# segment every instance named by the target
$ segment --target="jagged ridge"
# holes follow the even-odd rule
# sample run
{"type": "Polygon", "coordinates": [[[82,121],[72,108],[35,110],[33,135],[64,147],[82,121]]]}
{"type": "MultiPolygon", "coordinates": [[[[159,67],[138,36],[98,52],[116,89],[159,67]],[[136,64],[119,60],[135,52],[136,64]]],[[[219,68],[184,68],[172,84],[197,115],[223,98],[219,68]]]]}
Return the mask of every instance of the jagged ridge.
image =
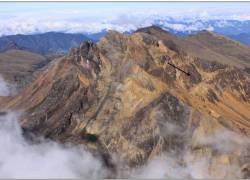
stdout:
{"type": "Polygon", "coordinates": [[[240,166],[246,166],[247,160],[238,160],[247,155],[242,149],[237,149],[238,154],[218,151],[212,147],[199,143],[202,138],[213,135],[218,131],[230,130],[248,138],[250,131],[250,88],[249,75],[238,67],[222,64],[216,61],[207,61],[196,57],[180,45],[181,40],[176,37],[169,39],[170,35],[161,30],[152,28],[140,30],[130,36],[126,36],[116,32],[111,31],[96,44],[88,41],[81,44],[79,48],[72,49],[68,56],[55,60],[39,77],[16,96],[8,99],[4,103],[0,103],[0,109],[24,109],[25,113],[21,120],[22,127],[27,131],[60,141],[87,145],[91,150],[100,152],[110,165],[112,161],[111,154],[116,153],[123,162],[131,167],[137,166],[145,163],[150,159],[164,152],[175,152],[182,162],[184,161],[183,150],[190,151],[194,158],[209,156],[211,162],[211,177],[227,177],[236,176],[234,172],[219,172],[215,170],[222,166],[229,166],[234,162],[228,161],[226,164],[223,158],[236,159],[240,166]],[[190,77],[167,64],[172,64],[190,73],[190,77]],[[88,135],[93,135],[97,138],[95,142],[89,141],[88,135]],[[209,151],[214,155],[208,156],[209,151]]]}

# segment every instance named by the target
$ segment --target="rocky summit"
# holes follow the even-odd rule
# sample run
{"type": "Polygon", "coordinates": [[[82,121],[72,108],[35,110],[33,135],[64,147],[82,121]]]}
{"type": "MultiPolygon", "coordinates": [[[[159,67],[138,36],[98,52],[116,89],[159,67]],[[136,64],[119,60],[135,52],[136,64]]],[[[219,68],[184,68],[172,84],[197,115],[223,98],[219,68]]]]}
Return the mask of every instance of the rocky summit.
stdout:
{"type": "MultiPolygon", "coordinates": [[[[19,110],[23,111],[20,121],[24,134],[30,133],[60,142],[81,145],[100,157],[105,165],[112,173],[109,177],[128,177],[127,169],[135,169],[146,164],[156,157],[166,156],[175,159],[174,166],[188,169],[185,177],[203,178],[250,178],[250,76],[246,69],[250,67],[250,49],[236,42],[210,32],[203,32],[188,38],[179,38],[155,26],[138,30],[129,36],[111,30],[97,44],[90,41],[82,42],[79,48],[73,48],[68,55],[53,60],[34,80],[12,97],[6,97],[1,100],[0,107],[1,111],[19,110]]],[[[170,176],[166,171],[166,177],[170,176]]]]}

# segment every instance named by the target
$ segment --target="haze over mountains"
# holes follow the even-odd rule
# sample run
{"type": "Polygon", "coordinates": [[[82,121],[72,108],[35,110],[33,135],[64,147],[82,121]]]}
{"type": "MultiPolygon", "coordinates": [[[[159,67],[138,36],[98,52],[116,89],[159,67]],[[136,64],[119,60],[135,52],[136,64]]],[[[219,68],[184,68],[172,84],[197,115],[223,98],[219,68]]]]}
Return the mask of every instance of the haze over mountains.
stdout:
{"type": "Polygon", "coordinates": [[[63,54],[67,53],[70,49],[71,48],[79,46],[79,45],[82,41],[89,40],[89,38],[81,34],[71,34],[55,32],[47,32],[49,33],[30,35],[19,35],[5,36],[0,38],[0,51],[4,51],[5,49],[12,48],[17,48],[29,50],[36,53],[45,54],[63,54]],[[15,45],[15,47],[11,47],[11,46],[15,45]]]}
{"type": "Polygon", "coordinates": [[[250,46],[250,33],[239,33],[241,34],[234,35],[230,35],[231,38],[236,40],[242,43],[243,44],[248,45],[246,46],[250,46]]]}
{"type": "MultiPolygon", "coordinates": [[[[85,41],[65,55],[51,59],[37,71],[34,65],[46,61],[46,55],[39,55],[24,49],[13,48],[2,53],[0,57],[9,57],[0,62],[0,67],[8,61],[13,61],[15,65],[23,62],[25,67],[10,66],[8,72],[21,68],[27,69],[32,69],[31,79],[13,96],[0,97],[0,118],[7,119],[13,111],[23,110],[18,118],[21,128],[18,132],[18,137],[23,133],[25,141],[45,144],[36,137],[43,137],[58,143],[78,147],[94,154],[95,160],[91,156],[85,155],[96,165],[76,161],[75,156],[65,156],[77,163],[76,167],[62,167],[71,170],[64,174],[69,177],[96,177],[96,173],[105,178],[141,177],[204,178],[250,178],[250,144],[249,140],[250,130],[250,77],[248,69],[250,68],[250,48],[220,35],[207,31],[203,31],[195,35],[181,38],[155,26],[150,26],[126,35],[115,31],[110,31],[97,42],[85,41]],[[18,53],[23,53],[26,58],[24,60],[12,58],[18,53]],[[83,166],[89,167],[89,171],[82,171],[83,166]]],[[[9,158],[5,158],[4,167],[8,167],[9,158]]],[[[23,139],[17,147],[22,150],[23,139]]],[[[35,156],[40,158],[40,153],[34,152],[35,156]]],[[[45,142],[46,152],[50,153],[45,142]]],[[[28,160],[27,167],[32,167],[28,160]]],[[[19,77],[18,73],[14,75],[19,77]]]]}

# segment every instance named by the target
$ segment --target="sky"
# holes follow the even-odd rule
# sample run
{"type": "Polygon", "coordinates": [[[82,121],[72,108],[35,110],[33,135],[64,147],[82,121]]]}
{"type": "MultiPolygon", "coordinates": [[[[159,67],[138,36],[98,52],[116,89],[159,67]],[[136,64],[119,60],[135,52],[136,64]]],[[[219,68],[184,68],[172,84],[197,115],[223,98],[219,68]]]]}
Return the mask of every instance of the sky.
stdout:
{"type": "Polygon", "coordinates": [[[0,36],[14,34],[28,34],[52,31],[88,33],[96,33],[101,31],[104,29],[111,29],[123,32],[150,25],[157,19],[165,20],[171,17],[178,21],[179,20],[191,21],[198,20],[206,21],[212,19],[234,19],[242,21],[246,20],[250,20],[250,2],[0,2],[0,36]]]}
{"type": "Polygon", "coordinates": [[[81,10],[85,9],[89,9],[93,10],[98,9],[122,9],[126,8],[128,9],[133,8],[138,9],[159,8],[164,9],[175,8],[179,9],[194,8],[202,8],[206,9],[213,8],[233,8],[248,9],[250,2],[1,2],[1,13],[15,13],[28,11],[32,11],[43,10],[43,11],[50,10],[72,10],[77,9],[81,10]]]}

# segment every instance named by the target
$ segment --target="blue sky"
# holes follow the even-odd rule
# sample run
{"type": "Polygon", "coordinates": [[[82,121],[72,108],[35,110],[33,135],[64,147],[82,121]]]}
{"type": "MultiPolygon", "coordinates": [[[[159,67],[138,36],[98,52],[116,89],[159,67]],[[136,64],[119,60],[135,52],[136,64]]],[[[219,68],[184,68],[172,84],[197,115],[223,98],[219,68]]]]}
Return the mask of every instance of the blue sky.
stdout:
{"type": "MultiPolygon", "coordinates": [[[[178,20],[189,19],[193,21],[198,20],[206,21],[212,19],[227,19],[250,20],[250,2],[0,2],[0,35],[19,34],[30,34],[40,32],[54,31],[73,32],[83,32],[92,33],[101,31],[103,29],[113,29],[119,31],[124,31],[136,29],[136,28],[150,25],[157,19],[166,19],[170,17],[178,20]]],[[[171,25],[172,27],[180,29],[184,27],[180,25],[171,25]]]]}
{"type": "Polygon", "coordinates": [[[61,10],[84,9],[94,9],[92,10],[101,9],[125,9],[129,8],[136,9],[161,8],[160,9],[164,8],[168,9],[173,8],[181,9],[194,8],[200,9],[199,8],[205,9],[218,8],[226,9],[227,8],[235,8],[245,10],[250,9],[250,2],[0,2],[1,8],[0,14],[7,13],[17,13],[31,11],[38,11],[57,10],[61,10]]]}

